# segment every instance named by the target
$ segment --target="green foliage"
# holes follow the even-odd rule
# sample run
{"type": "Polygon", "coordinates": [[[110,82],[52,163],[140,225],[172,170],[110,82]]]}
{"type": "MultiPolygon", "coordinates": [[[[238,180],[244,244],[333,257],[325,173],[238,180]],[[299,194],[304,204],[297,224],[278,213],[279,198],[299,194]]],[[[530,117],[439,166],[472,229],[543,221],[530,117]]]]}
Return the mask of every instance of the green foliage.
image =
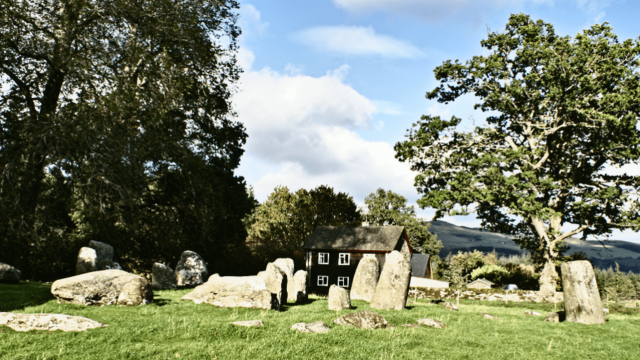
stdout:
{"type": "Polygon", "coordinates": [[[492,282],[498,285],[498,286],[506,284],[506,280],[509,276],[509,272],[504,268],[498,265],[486,265],[471,271],[471,279],[475,280],[479,278],[483,278],[492,282]]]}
{"type": "Polygon", "coordinates": [[[391,225],[404,226],[411,246],[415,252],[429,254],[433,257],[437,257],[442,246],[441,241],[437,240],[436,235],[432,234],[428,231],[429,224],[425,221],[416,217],[414,206],[407,206],[407,199],[399,194],[379,188],[375,192],[368,195],[365,199],[365,205],[367,210],[366,219],[371,225],[378,226],[391,225]]]}
{"type": "Polygon", "coordinates": [[[613,302],[629,300],[640,300],[640,275],[630,272],[626,274],[620,271],[618,264],[615,269],[611,268],[604,270],[598,268],[594,268],[596,280],[602,301],[611,301],[613,302]]]}
{"type": "Polygon", "coordinates": [[[93,238],[114,245],[118,260],[129,271],[148,271],[155,260],[175,264],[182,250],[194,250],[210,261],[211,270],[226,269],[243,254],[245,231],[241,221],[255,203],[247,194],[244,180],[232,172],[238,167],[246,137],[243,125],[234,120],[229,100],[241,70],[236,65],[237,39],[240,33],[234,12],[239,6],[235,0],[205,1],[150,0],[140,1],[116,0],[112,1],[6,0],[0,1],[0,125],[0,260],[20,268],[27,278],[53,279],[72,274],[78,249],[93,238]]]}
{"type": "Polygon", "coordinates": [[[482,43],[487,55],[475,56],[465,63],[446,61],[434,71],[440,86],[427,93],[427,98],[446,104],[466,94],[473,94],[478,101],[474,108],[493,113],[485,119],[487,124],[465,133],[456,129],[461,120],[453,116],[450,120],[425,115],[408,131],[407,140],[395,145],[397,159],[411,163],[412,169],[418,172],[414,185],[423,196],[418,202],[420,206],[437,209],[435,219],[447,215],[467,214],[472,205],[485,230],[516,236],[521,247],[530,251],[536,263],[544,263],[551,267],[566,248],[562,240],[582,232],[582,236],[609,234],[616,228],[627,225],[637,230],[640,223],[637,190],[640,186],[640,177],[627,174],[609,175],[604,169],[638,162],[640,157],[640,131],[637,125],[640,112],[639,40],[619,41],[609,24],[595,25],[572,38],[557,36],[552,25],[519,13],[511,16],[503,32],[490,32],[482,43]],[[576,224],[571,231],[561,232],[564,224],[576,224]]]}
{"type": "Polygon", "coordinates": [[[302,247],[317,226],[358,226],[361,222],[360,213],[352,197],[345,193],[335,193],[333,188],[323,185],[309,191],[301,189],[294,193],[284,186],[277,186],[264,203],[260,204],[245,222],[249,236],[247,241],[253,253],[262,264],[280,257],[292,257],[297,265],[303,264],[304,252],[302,247]]]}

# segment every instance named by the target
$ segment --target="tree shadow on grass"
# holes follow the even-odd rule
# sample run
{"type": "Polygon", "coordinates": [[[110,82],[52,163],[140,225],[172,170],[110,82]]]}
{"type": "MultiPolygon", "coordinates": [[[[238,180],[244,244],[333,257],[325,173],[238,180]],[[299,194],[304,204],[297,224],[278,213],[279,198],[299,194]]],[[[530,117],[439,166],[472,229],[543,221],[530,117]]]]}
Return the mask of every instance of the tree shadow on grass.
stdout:
{"type": "Polygon", "coordinates": [[[41,305],[56,298],[51,293],[51,283],[25,282],[21,282],[18,284],[0,284],[0,312],[7,312],[17,310],[22,310],[27,307],[36,306],[41,305]]]}

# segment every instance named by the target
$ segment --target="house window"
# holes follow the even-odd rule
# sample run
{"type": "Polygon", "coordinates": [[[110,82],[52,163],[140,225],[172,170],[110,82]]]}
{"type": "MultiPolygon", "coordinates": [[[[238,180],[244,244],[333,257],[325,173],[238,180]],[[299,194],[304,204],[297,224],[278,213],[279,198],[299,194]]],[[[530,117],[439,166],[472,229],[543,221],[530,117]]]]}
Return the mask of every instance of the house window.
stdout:
{"type": "Polygon", "coordinates": [[[338,277],[338,286],[341,287],[348,287],[349,285],[349,277],[338,277]]]}
{"type": "Polygon", "coordinates": [[[318,286],[328,286],[328,276],[325,276],[322,275],[318,276],[318,283],[317,281],[318,286]]]}
{"type": "Polygon", "coordinates": [[[329,253],[319,253],[318,263],[321,264],[329,264],[329,253]]]}
{"type": "Polygon", "coordinates": [[[339,256],[339,265],[350,265],[350,254],[348,253],[340,253],[339,256]]]}

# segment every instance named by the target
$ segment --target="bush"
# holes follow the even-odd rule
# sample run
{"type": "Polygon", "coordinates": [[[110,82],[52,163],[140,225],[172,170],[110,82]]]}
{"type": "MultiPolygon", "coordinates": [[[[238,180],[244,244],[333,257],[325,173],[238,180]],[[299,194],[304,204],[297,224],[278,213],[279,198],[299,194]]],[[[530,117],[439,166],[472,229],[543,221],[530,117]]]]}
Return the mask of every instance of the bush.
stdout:
{"type": "Polygon", "coordinates": [[[474,280],[481,277],[485,279],[495,283],[501,285],[505,284],[505,282],[509,277],[509,272],[505,268],[498,265],[486,265],[474,270],[471,274],[471,278],[474,280]]]}

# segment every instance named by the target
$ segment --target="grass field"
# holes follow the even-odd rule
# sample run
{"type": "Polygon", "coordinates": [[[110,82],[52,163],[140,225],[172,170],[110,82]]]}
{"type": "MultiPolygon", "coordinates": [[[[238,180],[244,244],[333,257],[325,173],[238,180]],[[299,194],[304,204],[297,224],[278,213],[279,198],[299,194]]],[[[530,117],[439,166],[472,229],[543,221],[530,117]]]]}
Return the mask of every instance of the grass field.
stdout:
{"type": "Polygon", "coordinates": [[[354,310],[337,312],[327,310],[327,299],[314,298],[308,304],[287,306],[282,312],[238,308],[225,309],[178,300],[189,290],[157,291],[155,304],[136,307],[89,307],[59,304],[49,294],[50,284],[24,283],[18,285],[0,285],[0,310],[28,313],[60,313],[83,316],[108,324],[108,327],[77,333],[31,331],[26,333],[16,332],[6,327],[0,327],[0,359],[306,359],[601,359],[640,359],[640,316],[612,314],[605,325],[589,326],[572,323],[547,323],[542,318],[522,315],[526,308],[545,313],[552,310],[553,304],[512,304],[506,307],[471,301],[463,301],[459,312],[452,312],[423,300],[403,311],[378,311],[397,329],[391,330],[362,330],[333,324],[332,320],[343,313],[369,310],[367,302],[353,301],[354,310]],[[293,323],[323,321],[331,326],[331,332],[324,334],[300,333],[289,328],[293,323]],[[409,328],[398,326],[426,317],[434,318],[447,323],[447,329],[409,328]],[[230,325],[230,321],[263,319],[265,326],[260,328],[243,328],[230,325]],[[500,320],[485,319],[480,312],[486,312],[499,316],[500,320]]]}

